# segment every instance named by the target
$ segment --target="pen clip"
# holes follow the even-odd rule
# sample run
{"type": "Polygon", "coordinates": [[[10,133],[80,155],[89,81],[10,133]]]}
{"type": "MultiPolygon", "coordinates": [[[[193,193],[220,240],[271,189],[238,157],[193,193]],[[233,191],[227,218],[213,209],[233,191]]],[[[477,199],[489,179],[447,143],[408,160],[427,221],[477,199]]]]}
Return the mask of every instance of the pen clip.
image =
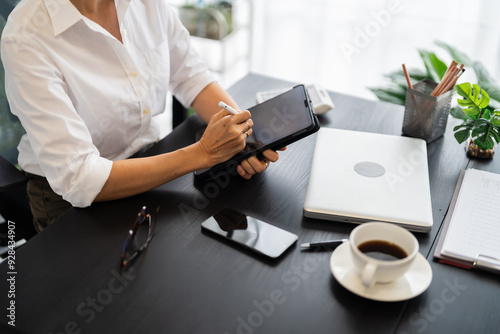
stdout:
{"type": "Polygon", "coordinates": [[[480,254],[478,253],[476,256],[472,265],[473,268],[479,268],[487,270],[491,270],[496,272],[500,271],[500,258],[496,258],[491,256],[480,254]]]}

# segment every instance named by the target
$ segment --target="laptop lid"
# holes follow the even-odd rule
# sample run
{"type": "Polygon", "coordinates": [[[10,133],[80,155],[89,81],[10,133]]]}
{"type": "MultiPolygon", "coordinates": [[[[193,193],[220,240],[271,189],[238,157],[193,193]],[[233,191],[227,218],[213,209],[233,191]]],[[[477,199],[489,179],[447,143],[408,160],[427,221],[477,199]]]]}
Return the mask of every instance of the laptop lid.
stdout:
{"type": "Polygon", "coordinates": [[[433,223],[427,157],[426,142],[421,139],[390,135],[326,128],[321,128],[318,133],[311,169],[311,173],[304,203],[304,216],[312,218],[353,223],[361,223],[369,221],[380,221],[394,223],[413,231],[430,232],[433,223]]]}

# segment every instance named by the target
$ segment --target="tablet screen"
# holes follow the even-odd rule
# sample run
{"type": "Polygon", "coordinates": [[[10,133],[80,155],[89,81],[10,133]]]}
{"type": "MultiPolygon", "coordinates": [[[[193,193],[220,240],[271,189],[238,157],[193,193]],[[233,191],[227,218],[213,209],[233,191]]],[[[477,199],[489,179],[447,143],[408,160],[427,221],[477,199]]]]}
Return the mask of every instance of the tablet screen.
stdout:
{"type": "MultiPolygon", "coordinates": [[[[303,86],[298,86],[293,89],[248,109],[252,115],[252,121],[254,122],[253,133],[247,138],[247,145],[244,150],[236,156],[245,155],[260,148],[274,143],[278,143],[283,139],[291,136],[305,130],[313,125],[312,111],[309,108],[309,103],[307,103],[307,97],[303,86]]],[[[281,148],[279,147],[272,147],[275,149],[281,148]]]]}
{"type": "Polygon", "coordinates": [[[298,85],[292,89],[275,97],[248,109],[252,115],[251,119],[254,123],[252,128],[253,132],[246,140],[246,147],[228,161],[215,166],[210,169],[206,169],[195,171],[195,175],[201,175],[208,178],[212,177],[214,173],[223,170],[229,171],[236,168],[236,164],[240,161],[254,155],[257,155],[269,148],[275,150],[279,149],[307,135],[317,131],[319,128],[313,112],[309,98],[303,85],[298,85]]]}

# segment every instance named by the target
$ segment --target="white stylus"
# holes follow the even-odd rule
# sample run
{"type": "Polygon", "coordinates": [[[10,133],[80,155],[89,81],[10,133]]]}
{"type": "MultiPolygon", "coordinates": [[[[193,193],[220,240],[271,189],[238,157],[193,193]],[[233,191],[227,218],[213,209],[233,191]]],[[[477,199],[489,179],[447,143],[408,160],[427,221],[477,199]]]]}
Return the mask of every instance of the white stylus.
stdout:
{"type": "Polygon", "coordinates": [[[239,113],[239,112],[234,109],[233,108],[222,101],[220,101],[218,105],[222,108],[226,110],[232,114],[235,115],[239,113]]]}

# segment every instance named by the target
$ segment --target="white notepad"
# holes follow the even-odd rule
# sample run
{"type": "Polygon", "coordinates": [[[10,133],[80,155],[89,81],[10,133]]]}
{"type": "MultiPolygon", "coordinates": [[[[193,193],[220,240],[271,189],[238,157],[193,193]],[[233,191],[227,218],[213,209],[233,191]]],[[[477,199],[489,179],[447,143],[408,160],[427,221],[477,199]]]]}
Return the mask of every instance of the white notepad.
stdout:
{"type": "Polygon", "coordinates": [[[494,173],[472,169],[468,169],[465,173],[455,206],[441,251],[441,254],[473,263],[479,259],[483,264],[487,263],[495,267],[499,267],[500,249],[500,175],[494,173]]]}

